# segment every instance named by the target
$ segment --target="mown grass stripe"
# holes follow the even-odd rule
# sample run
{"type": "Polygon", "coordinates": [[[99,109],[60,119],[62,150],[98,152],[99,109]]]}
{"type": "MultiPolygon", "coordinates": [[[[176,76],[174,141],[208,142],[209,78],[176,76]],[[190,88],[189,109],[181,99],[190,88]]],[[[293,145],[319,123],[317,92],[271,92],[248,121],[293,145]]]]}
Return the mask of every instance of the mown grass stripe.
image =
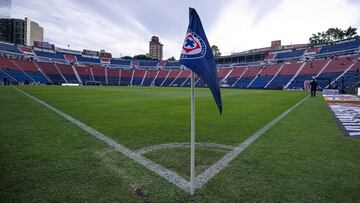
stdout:
{"type": "Polygon", "coordinates": [[[14,88],[18,91],[24,95],[43,105],[44,106],[69,121],[76,125],[91,135],[104,142],[108,145],[112,147],[126,156],[142,165],[175,185],[184,191],[188,193],[190,192],[189,186],[189,182],[174,172],[153,162],[145,157],[138,154],[124,146],[118,143],[112,139],[102,133],[97,131],[78,120],[72,117],[53,107],[45,102],[40,100],[33,96],[15,87],[14,88]]]}

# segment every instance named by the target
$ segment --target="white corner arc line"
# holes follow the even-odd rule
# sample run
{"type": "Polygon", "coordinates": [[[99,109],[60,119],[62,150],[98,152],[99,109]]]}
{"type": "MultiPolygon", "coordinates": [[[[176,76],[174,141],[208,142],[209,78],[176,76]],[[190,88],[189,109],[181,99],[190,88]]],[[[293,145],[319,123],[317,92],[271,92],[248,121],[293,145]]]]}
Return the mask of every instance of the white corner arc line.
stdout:
{"type": "MultiPolygon", "coordinates": [[[[135,150],[134,153],[143,154],[144,154],[157,150],[167,148],[190,148],[190,143],[186,142],[179,142],[175,143],[167,143],[149,146],[135,150]]],[[[199,142],[195,143],[196,146],[201,147],[216,149],[221,149],[230,151],[231,150],[235,148],[235,146],[227,145],[223,144],[211,143],[202,142],[199,142]]]]}
{"type": "Polygon", "coordinates": [[[292,111],[307,99],[310,97],[308,96],[303,99],[277,117],[269,123],[260,129],[242,143],[227,154],[196,177],[195,184],[195,188],[200,188],[205,184],[213,177],[223,169],[234,159],[243,151],[249,146],[258,138],[262,135],[268,130],[275,124],[292,111]]]}
{"type": "Polygon", "coordinates": [[[169,182],[172,183],[184,191],[188,193],[190,192],[189,181],[185,180],[184,178],[180,176],[176,173],[162,166],[157,164],[143,156],[140,155],[122,145],[117,143],[117,142],[103,134],[90,127],[76,119],[72,117],[53,107],[45,102],[40,100],[33,96],[15,87],[16,90],[34,100],[72,123],[76,125],[91,135],[104,142],[108,145],[115,149],[115,150],[120,152],[126,156],[142,165],[165,179],[169,182]]]}

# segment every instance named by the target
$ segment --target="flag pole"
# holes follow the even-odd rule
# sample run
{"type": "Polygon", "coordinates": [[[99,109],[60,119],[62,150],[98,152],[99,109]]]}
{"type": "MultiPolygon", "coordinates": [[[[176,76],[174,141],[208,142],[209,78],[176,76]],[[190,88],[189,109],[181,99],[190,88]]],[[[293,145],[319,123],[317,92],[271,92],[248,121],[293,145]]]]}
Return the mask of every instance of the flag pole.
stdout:
{"type": "Polygon", "coordinates": [[[191,71],[191,142],[190,146],[191,145],[190,170],[190,194],[193,195],[194,195],[194,191],[195,173],[195,75],[193,71],[191,71]]]}

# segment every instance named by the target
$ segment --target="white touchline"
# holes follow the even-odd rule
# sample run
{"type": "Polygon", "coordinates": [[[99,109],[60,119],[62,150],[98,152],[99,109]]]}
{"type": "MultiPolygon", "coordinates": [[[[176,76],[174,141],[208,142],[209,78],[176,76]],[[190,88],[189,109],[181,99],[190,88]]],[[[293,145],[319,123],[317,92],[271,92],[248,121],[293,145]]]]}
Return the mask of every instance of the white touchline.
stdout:
{"type": "MultiPolygon", "coordinates": [[[[66,114],[59,110],[29,94],[16,87],[12,87],[26,96],[32,99],[76,125],[88,133],[120,152],[126,156],[142,165],[165,179],[169,182],[175,185],[184,191],[190,194],[190,182],[180,176],[175,172],[168,169],[160,165],[153,162],[135,151],[133,151],[118,143],[104,134],[99,132],[67,114],[66,114]]],[[[195,187],[198,189],[204,185],[212,178],[229,164],[235,158],[258,138],[284,117],[292,111],[298,106],[306,100],[310,96],[307,96],[263,127],[238,146],[233,149],[227,154],[218,161],[196,177],[195,182],[195,187]]]]}

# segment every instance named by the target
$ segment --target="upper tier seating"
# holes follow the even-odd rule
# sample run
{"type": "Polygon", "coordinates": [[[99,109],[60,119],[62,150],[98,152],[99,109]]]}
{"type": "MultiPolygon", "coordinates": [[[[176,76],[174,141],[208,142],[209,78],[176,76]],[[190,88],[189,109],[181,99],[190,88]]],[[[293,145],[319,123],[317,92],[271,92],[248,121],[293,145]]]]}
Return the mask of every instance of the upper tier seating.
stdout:
{"type": "Polygon", "coordinates": [[[40,57],[42,57],[54,59],[65,60],[65,59],[62,53],[58,52],[52,53],[40,51],[34,50],[35,54],[40,57]]]}
{"type": "Polygon", "coordinates": [[[181,66],[181,64],[177,61],[167,61],[165,67],[163,68],[172,68],[181,66]]]}
{"type": "Polygon", "coordinates": [[[140,63],[140,67],[144,67],[149,68],[149,67],[156,68],[158,61],[145,60],[141,60],[140,63]]]}
{"type": "Polygon", "coordinates": [[[79,63],[92,64],[100,64],[100,59],[90,58],[81,56],[77,56],[77,60],[79,63]]]}
{"type": "Polygon", "coordinates": [[[350,40],[348,40],[342,41],[334,43],[335,44],[328,45],[321,47],[320,54],[327,53],[338,52],[342,51],[358,49],[360,45],[360,38],[358,37],[355,38],[350,40]]]}
{"type": "Polygon", "coordinates": [[[276,56],[276,59],[280,59],[293,58],[298,58],[303,56],[305,51],[305,49],[300,49],[302,50],[293,50],[289,52],[278,53],[276,56]]]}
{"type": "Polygon", "coordinates": [[[17,47],[16,46],[16,45],[8,43],[0,42],[0,50],[6,52],[21,53],[17,47]]]}
{"type": "Polygon", "coordinates": [[[116,59],[111,59],[110,63],[115,65],[130,66],[131,61],[130,60],[116,59]]]}

